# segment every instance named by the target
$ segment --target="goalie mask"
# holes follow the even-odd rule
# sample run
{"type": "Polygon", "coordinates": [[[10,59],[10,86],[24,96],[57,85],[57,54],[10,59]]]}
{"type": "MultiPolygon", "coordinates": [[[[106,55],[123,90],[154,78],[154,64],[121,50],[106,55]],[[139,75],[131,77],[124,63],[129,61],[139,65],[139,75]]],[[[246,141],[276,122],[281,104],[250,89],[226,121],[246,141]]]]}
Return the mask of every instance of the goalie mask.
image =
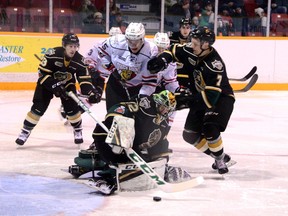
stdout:
{"type": "Polygon", "coordinates": [[[153,100],[154,100],[156,104],[157,114],[160,115],[162,120],[166,119],[172,114],[176,107],[176,101],[175,97],[173,93],[167,90],[164,90],[157,94],[153,94],[153,100]]]}

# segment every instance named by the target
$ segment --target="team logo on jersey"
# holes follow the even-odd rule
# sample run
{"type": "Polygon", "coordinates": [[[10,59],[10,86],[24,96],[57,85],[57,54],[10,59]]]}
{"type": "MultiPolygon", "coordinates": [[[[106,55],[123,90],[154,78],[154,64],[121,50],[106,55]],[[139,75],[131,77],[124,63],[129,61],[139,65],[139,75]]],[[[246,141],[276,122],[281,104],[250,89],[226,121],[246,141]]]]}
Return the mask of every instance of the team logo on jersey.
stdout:
{"type": "Polygon", "coordinates": [[[114,111],[116,113],[124,114],[125,112],[125,107],[123,106],[119,106],[121,107],[117,107],[114,111]]]}
{"type": "Polygon", "coordinates": [[[196,65],[196,61],[189,57],[188,56],[188,60],[191,65],[195,66],[196,65]]]}
{"type": "Polygon", "coordinates": [[[57,72],[53,74],[54,78],[60,81],[62,81],[62,83],[68,83],[66,82],[72,79],[72,74],[70,73],[57,71],[57,72]]]}
{"type": "Polygon", "coordinates": [[[144,97],[140,99],[139,106],[140,106],[146,109],[150,108],[151,106],[150,102],[147,97],[144,97]]]}
{"type": "Polygon", "coordinates": [[[221,61],[216,60],[212,62],[213,69],[214,68],[215,68],[219,70],[222,70],[223,69],[223,65],[221,61]]]}
{"type": "Polygon", "coordinates": [[[120,74],[122,80],[129,80],[133,79],[136,75],[136,73],[130,70],[122,70],[120,74]]]}
{"type": "Polygon", "coordinates": [[[145,149],[150,148],[157,144],[161,138],[162,134],[160,129],[155,129],[154,131],[149,134],[149,136],[148,141],[141,144],[139,146],[140,149],[145,149]]]}
{"type": "Polygon", "coordinates": [[[49,49],[48,49],[45,54],[48,55],[54,55],[55,53],[55,49],[51,49],[53,48],[49,49]]]}

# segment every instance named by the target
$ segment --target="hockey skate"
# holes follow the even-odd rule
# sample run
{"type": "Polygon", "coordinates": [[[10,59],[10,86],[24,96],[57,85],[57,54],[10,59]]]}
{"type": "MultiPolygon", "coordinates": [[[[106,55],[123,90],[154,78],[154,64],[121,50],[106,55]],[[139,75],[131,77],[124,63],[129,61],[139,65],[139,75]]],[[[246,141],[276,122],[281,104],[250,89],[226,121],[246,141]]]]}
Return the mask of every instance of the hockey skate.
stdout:
{"type": "MultiPolygon", "coordinates": [[[[231,159],[231,156],[227,154],[225,154],[224,159],[224,161],[228,168],[229,167],[230,167],[236,164],[237,162],[231,159]]],[[[217,170],[216,164],[215,161],[212,165],[212,169],[217,170]]]]}
{"type": "Polygon", "coordinates": [[[21,131],[21,132],[15,142],[17,142],[15,143],[21,146],[24,145],[24,144],[27,140],[30,135],[31,131],[28,130],[23,128],[21,131]]]}
{"type": "Polygon", "coordinates": [[[224,174],[229,172],[228,168],[225,162],[225,158],[224,160],[226,154],[222,157],[224,158],[218,159],[218,158],[216,159],[215,157],[215,160],[214,165],[215,163],[217,170],[218,168],[218,173],[220,174],[224,174]]]}
{"type": "Polygon", "coordinates": [[[102,178],[90,178],[86,184],[90,187],[94,189],[104,195],[110,195],[114,193],[117,189],[116,185],[109,184],[107,181],[102,178]]]}
{"type": "Polygon", "coordinates": [[[75,144],[79,144],[83,143],[82,129],[77,129],[75,130],[74,131],[74,142],[75,144]]]}

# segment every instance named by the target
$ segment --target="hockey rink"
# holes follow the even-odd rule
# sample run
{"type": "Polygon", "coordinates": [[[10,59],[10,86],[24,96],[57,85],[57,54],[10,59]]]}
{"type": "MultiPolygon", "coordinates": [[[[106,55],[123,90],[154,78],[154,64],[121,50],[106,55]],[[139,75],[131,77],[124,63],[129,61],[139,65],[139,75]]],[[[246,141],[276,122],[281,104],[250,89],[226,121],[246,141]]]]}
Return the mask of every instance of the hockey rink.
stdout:
{"type": "MultiPolygon", "coordinates": [[[[213,159],[199,152],[192,146],[184,142],[182,138],[182,131],[186,116],[187,110],[178,111],[169,136],[170,145],[174,152],[170,160],[171,165],[184,167],[194,177],[203,176],[205,180],[203,184],[187,191],[172,193],[165,193],[157,189],[139,192],[122,192],[109,196],[103,196],[96,193],[82,182],[86,180],[73,179],[71,175],[61,170],[73,164],[79,150],[73,141],[73,132],[71,126],[65,126],[59,115],[60,99],[53,99],[47,111],[33,131],[23,147],[17,148],[15,141],[19,133],[24,119],[32,104],[33,91],[0,91],[1,124],[0,129],[0,160],[1,164],[0,173],[0,216],[26,215],[57,216],[133,216],[176,216],[180,215],[195,216],[259,216],[281,216],[288,215],[288,97],[288,91],[250,91],[246,93],[237,93],[234,111],[227,129],[222,135],[225,151],[238,163],[229,168],[229,173],[223,176],[212,170],[211,166],[213,159]],[[153,201],[153,196],[159,196],[163,199],[159,202],[153,201]]],[[[84,142],[80,147],[85,150],[92,142],[92,134],[95,124],[94,120],[87,114],[83,114],[83,130],[84,142]]],[[[105,116],[105,101],[99,104],[94,105],[91,109],[100,120],[105,116]]]]}

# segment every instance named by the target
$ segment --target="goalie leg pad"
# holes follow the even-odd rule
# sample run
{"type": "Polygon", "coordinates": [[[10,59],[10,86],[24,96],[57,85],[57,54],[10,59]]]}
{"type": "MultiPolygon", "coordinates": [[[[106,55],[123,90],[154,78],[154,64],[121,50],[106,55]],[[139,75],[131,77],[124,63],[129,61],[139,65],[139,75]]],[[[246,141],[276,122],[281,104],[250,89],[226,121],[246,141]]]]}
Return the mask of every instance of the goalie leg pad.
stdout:
{"type": "MultiPolygon", "coordinates": [[[[152,182],[150,178],[148,178],[140,169],[139,170],[135,164],[128,163],[126,164],[120,164],[116,170],[116,177],[119,191],[143,191],[153,189],[157,187],[154,182],[152,182]]],[[[166,158],[162,158],[155,161],[148,163],[162,178],[164,178],[165,168],[166,162],[167,164],[167,160],[166,158]]]]}

